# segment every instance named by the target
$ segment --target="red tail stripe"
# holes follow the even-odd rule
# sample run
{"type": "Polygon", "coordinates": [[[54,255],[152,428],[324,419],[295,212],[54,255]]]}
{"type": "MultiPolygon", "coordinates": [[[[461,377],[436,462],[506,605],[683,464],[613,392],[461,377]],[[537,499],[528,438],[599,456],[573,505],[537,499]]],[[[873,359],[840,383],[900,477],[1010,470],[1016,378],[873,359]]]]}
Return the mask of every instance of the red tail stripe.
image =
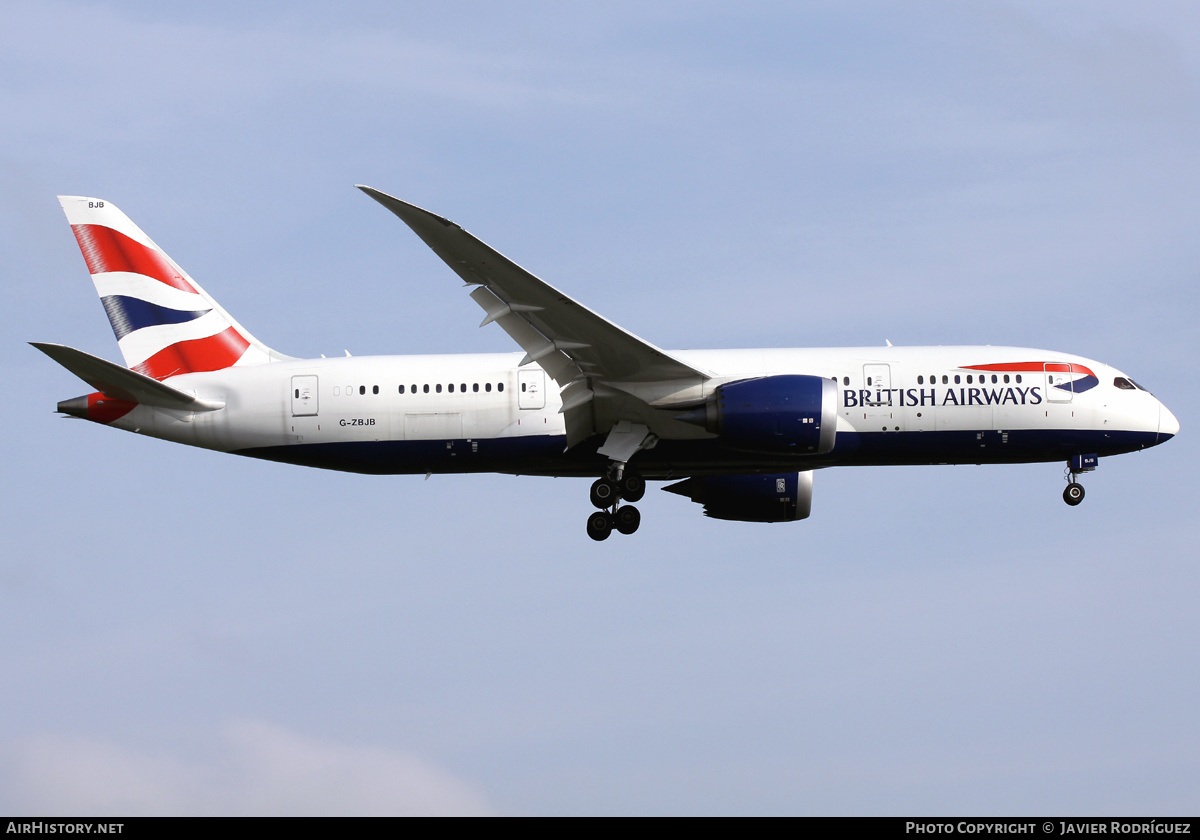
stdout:
{"type": "Polygon", "coordinates": [[[100,225],[83,224],[71,226],[91,274],[115,271],[130,272],[147,276],[184,291],[195,293],[195,288],[185,279],[180,274],[160,252],[150,248],[111,228],[100,225]]]}
{"type": "Polygon", "coordinates": [[[1084,373],[1091,376],[1095,376],[1094,372],[1082,365],[1063,363],[1024,362],[1018,363],[1006,363],[986,365],[965,366],[961,369],[974,370],[981,370],[1003,372],[1040,372],[1044,370],[1054,372],[1067,372],[1084,373]]]}
{"type": "Polygon", "coordinates": [[[98,423],[111,423],[133,410],[139,403],[128,401],[111,399],[98,392],[87,395],[87,419],[98,423]]]}
{"type": "Polygon", "coordinates": [[[236,332],[232,326],[220,333],[200,339],[179,342],[165,348],[141,363],[133,366],[134,370],[159,380],[178,374],[219,370],[232,366],[242,357],[249,346],[249,342],[236,332]]]}

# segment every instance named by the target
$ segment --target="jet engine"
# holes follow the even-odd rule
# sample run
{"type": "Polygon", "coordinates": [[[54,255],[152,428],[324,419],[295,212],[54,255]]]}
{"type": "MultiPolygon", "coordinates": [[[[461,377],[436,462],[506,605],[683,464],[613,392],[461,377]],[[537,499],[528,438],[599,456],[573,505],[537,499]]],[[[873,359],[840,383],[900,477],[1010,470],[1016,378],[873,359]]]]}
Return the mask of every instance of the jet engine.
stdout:
{"type": "Polygon", "coordinates": [[[717,387],[704,405],[676,416],[677,420],[703,427],[736,448],[799,454],[820,454],[832,450],[835,440],[837,405],[837,386],[833,380],[811,375],[777,375],[731,382],[717,387]]]}
{"type": "Polygon", "coordinates": [[[749,475],[695,476],[662,489],[681,495],[704,505],[704,515],[717,519],[752,522],[781,522],[805,519],[810,515],[812,494],[812,470],[779,474],[749,475]]]}

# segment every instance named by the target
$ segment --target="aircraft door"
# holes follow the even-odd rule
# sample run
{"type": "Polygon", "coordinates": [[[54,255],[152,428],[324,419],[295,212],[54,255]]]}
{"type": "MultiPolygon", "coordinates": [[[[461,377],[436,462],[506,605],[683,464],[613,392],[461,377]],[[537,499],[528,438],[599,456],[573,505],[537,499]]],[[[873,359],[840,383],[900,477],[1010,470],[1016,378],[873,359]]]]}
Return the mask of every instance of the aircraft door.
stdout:
{"type": "Polygon", "coordinates": [[[864,385],[871,393],[871,404],[878,406],[891,406],[890,381],[890,364],[865,364],[864,369],[864,385]]]}
{"type": "Polygon", "coordinates": [[[1044,365],[1045,373],[1046,397],[1049,402],[1056,403],[1071,403],[1073,396],[1073,390],[1069,384],[1071,365],[1063,363],[1047,363],[1044,365]],[[1057,386],[1068,385],[1065,389],[1057,386]]]}
{"type": "Polygon", "coordinates": [[[886,424],[893,421],[893,403],[891,385],[890,364],[874,363],[863,365],[863,381],[864,389],[869,392],[868,400],[863,404],[864,420],[876,420],[886,424]]]}
{"type": "Polygon", "coordinates": [[[318,412],[318,375],[300,375],[292,377],[292,416],[316,416],[318,412]]]}
{"type": "Polygon", "coordinates": [[[539,368],[523,369],[518,371],[518,409],[540,409],[545,407],[545,372],[539,368]]]}

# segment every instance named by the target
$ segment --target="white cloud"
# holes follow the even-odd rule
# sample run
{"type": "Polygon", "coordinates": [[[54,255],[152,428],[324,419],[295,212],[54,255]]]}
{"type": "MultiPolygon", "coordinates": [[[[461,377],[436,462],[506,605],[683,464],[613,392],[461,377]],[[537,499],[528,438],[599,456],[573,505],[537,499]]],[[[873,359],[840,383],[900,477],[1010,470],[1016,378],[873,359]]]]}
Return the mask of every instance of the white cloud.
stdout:
{"type": "Polygon", "coordinates": [[[484,796],[469,784],[407,752],[306,737],[267,722],[249,720],[230,723],[223,728],[218,757],[206,762],[141,751],[105,740],[45,733],[16,742],[0,753],[0,775],[8,792],[1,807],[12,813],[89,814],[123,816],[156,815],[484,815],[492,812],[484,796]]]}

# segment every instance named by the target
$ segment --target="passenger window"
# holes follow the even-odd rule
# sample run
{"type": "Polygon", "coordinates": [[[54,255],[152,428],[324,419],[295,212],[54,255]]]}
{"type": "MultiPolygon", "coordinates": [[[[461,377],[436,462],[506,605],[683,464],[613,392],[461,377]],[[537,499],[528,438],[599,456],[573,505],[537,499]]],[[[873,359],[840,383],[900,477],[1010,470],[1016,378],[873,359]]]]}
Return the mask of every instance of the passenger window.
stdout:
{"type": "Polygon", "coordinates": [[[502,383],[497,383],[497,391],[502,392],[503,392],[504,388],[504,384],[502,383]]]}
{"type": "Polygon", "coordinates": [[[492,388],[492,386],[490,382],[489,383],[485,383],[485,392],[491,392],[492,388]]]}
{"type": "Polygon", "coordinates": [[[991,380],[992,384],[996,384],[998,382],[998,378],[996,374],[992,374],[991,376],[991,380]]]}
{"type": "Polygon", "coordinates": [[[440,383],[435,386],[436,393],[441,393],[442,391],[442,386],[440,383]]]}
{"type": "Polygon", "coordinates": [[[460,383],[460,391],[464,393],[467,391],[467,387],[465,383],[460,383]]]}
{"type": "Polygon", "coordinates": [[[845,376],[844,378],[843,376],[843,385],[848,386],[850,383],[849,377],[845,376]]]}
{"type": "Polygon", "coordinates": [[[961,381],[960,376],[956,374],[954,377],[954,382],[956,385],[961,383],[961,381]]]}
{"type": "Polygon", "coordinates": [[[340,387],[338,386],[334,386],[333,389],[333,395],[335,396],[339,396],[340,394],[340,387]]]}
{"type": "Polygon", "coordinates": [[[399,394],[404,394],[405,392],[405,386],[403,385],[399,385],[399,394]]]}
{"type": "Polygon", "coordinates": [[[1021,374],[1016,374],[1015,377],[1015,381],[1018,385],[1022,383],[1022,378],[1021,374]]]}
{"type": "Polygon", "coordinates": [[[366,391],[365,386],[364,386],[360,386],[359,389],[359,394],[364,396],[366,391]]]}
{"type": "Polygon", "coordinates": [[[917,379],[918,385],[923,385],[924,383],[924,379],[923,375],[918,375],[917,379]]]}
{"type": "Polygon", "coordinates": [[[430,392],[430,387],[428,384],[424,384],[426,385],[423,385],[423,392],[427,394],[430,392]]]}
{"type": "Polygon", "coordinates": [[[1008,374],[1004,374],[1003,379],[1004,384],[1008,384],[1010,380],[1010,378],[1008,374]]]}
{"type": "Polygon", "coordinates": [[[377,395],[379,392],[379,386],[375,385],[372,390],[373,394],[377,395]]]}
{"type": "Polygon", "coordinates": [[[966,380],[968,385],[969,384],[973,384],[973,375],[967,375],[966,380]]]}
{"type": "Polygon", "coordinates": [[[479,387],[478,383],[473,383],[472,387],[472,391],[477,393],[479,391],[479,387]]]}
{"type": "Polygon", "coordinates": [[[448,389],[449,393],[453,393],[455,389],[455,387],[453,383],[448,384],[448,389]]]}
{"type": "Polygon", "coordinates": [[[948,384],[949,382],[948,375],[943,375],[942,378],[942,384],[948,384]]]}

